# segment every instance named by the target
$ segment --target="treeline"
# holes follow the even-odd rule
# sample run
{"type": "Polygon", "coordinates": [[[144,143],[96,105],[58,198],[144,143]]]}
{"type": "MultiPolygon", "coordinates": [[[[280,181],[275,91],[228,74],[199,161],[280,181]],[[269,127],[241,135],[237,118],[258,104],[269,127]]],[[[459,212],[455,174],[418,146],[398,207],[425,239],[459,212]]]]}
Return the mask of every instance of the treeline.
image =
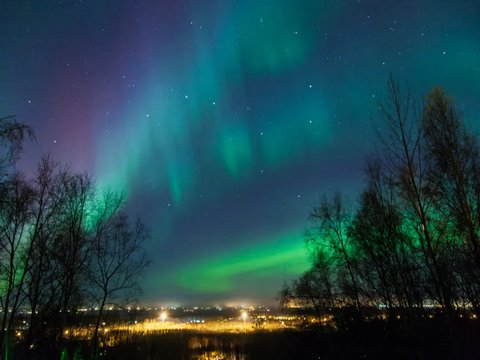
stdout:
{"type": "Polygon", "coordinates": [[[348,206],[340,194],[322,198],[310,213],[311,227],[306,232],[306,241],[312,260],[312,267],[298,279],[286,285],[282,291],[282,300],[285,305],[294,304],[313,308],[319,316],[344,309],[354,310],[352,319],[362,319],[373,310],[389,320],[398,319],[412,323],[434,312],[443,318],[443,322],[448,329],[461,312],[480,317],[480,149],[477,137],[465,127],[461,114],[450,97],[441,89],[435,88],[419,103],[391,77],[388,83],[388,99],[378,107],[381,121],[376,121],[377,143],[375,152],[365,163],[366,185],[355,206],[348,206]]]}
{"type": "Polygon", "coordinates": [[[138,289],[138,282],[148,262],[143,245],[147,238],[147,231],[140,220],[132,222],[122,210],[124,204],[123,195],[108,191],[100,191],[89,175],[72,171],[68,166],[58,164],[48,157],[42,159],[34,176],[30,179],[16,171],[14,165],[21,153],[23,140],[34,137],[32,129],[10,117],[0,118],[0,304],[2,310],[0,336],[0,359],[5,359],[13,348],[24,348],[23,357],[60,358],[62,351],[65,358],[68,339],[68,328],[78,316],[77,309],[89,305],[99,308],[92,329],[91,359],[98,357],[98,335],[105,307],[114,301],[127,296],[138,289]],[[19,324],[20,309],[22,313],[23,323],[19,324]]]}

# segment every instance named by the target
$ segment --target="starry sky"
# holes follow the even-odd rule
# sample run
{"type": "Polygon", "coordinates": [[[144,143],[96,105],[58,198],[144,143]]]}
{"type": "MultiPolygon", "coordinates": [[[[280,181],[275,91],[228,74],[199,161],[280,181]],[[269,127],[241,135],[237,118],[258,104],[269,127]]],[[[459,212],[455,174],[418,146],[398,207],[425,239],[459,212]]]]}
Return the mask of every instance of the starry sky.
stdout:
{"type": "Polygon", "coordinates": [[[363,160],[373,149],[375,139],[370,120],[377,115],[378,104],[385,95],[385,83],[390,72],[409,84],[417,95],[425,95],[434,85],[442,85],[456,100],[469,126],[478,132],[480,108],[480,0],[201,0],[116,0],[0,0],[0,115],[16,114],[18,119],[34,126],[38,141],[28,145],[18,167],[31,175],[41,155],[49,153],[57,160],[71,164],[74,169],[91,173],[98,186],[126,192],[128,213],[139,214],[152,232],[147,248],[153,261],[143,282],[143,302],[200,303],[274,303],[283,282],[296,277],[309,266],[303,242],[308,212],[320,194],[341,190],[353,201],[363,186],[362,173],[363,160]]]}

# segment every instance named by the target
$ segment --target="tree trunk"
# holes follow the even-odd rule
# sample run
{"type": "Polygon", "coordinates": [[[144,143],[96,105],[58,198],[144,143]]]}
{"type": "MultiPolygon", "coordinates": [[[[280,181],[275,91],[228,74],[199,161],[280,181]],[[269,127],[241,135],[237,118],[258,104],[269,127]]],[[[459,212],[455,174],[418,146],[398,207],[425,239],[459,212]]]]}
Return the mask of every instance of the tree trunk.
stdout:
{"type": "Polygon", "coordinates": [[[98,357],[98,332],[103,313],[103,312],[107,297],[107,293],[105,290],[99,310],[95,327],[94,334],[92,340],[92,360],[96,360],[98,357]]]}

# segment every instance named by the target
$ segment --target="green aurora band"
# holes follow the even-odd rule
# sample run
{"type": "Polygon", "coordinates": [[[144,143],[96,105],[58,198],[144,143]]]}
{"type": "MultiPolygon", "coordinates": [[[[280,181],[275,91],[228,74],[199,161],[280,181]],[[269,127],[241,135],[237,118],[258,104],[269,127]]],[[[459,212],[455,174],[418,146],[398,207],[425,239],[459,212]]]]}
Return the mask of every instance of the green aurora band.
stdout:
{"type": "Polygon", "coordinates": [[[270,276],[281,273],[290,276],[296,275],[308,269],[302,238],[297,232],[292,233],[294,234],[272,239],[268,239],[267,243],[234,248],[207,256],[197,262],[193,261],[175,275],[179,284],[193,292],[221,295],[237,290],[239,285],[247,290],[251,289],[254,297],[261,298],[266,295],[262,289],[262,282],[267,281],[270,276]],[[237,281],[243,276],[251,276],[253,273],[256,280],[247,284],[237,281]]]}

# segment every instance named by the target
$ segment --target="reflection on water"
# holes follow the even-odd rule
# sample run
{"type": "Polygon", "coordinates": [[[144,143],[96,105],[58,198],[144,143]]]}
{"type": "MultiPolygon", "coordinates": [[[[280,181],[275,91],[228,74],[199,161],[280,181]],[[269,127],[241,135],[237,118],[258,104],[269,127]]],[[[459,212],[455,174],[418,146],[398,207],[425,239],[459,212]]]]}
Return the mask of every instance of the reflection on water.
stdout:
{"type": "Polygon", "coordinates": [[[244,343],[236,341],[237,342],[220,340],[218,338],[209,336],[192,336],[188,342],[188,347],[191,351],[191,360],[245,360],[249,358],[244,353],[244,343]]]}
{"type": "Polygon", "coordinates": [[[194,355],[191,360],[229,360],[246,359],[246,357],[242,355],[238,356],[234,354],[226,354],[221,352],[215,351],[207,351],[203,353],[198,355],[194,355]]]}
{"type": "Polygon", "coordinates": [[[318,340],[315,332],[287,331],[263,331],[235,333],[208,333],[181,331],[156,333],[144,335],[136,334],[129,334],[129,336],[117,337],[116,345],[110,346],[106,345],[102,350],[102,360],[242,360],[269,359],[283,360],[302,359],[318,359],[318,340]]]}

